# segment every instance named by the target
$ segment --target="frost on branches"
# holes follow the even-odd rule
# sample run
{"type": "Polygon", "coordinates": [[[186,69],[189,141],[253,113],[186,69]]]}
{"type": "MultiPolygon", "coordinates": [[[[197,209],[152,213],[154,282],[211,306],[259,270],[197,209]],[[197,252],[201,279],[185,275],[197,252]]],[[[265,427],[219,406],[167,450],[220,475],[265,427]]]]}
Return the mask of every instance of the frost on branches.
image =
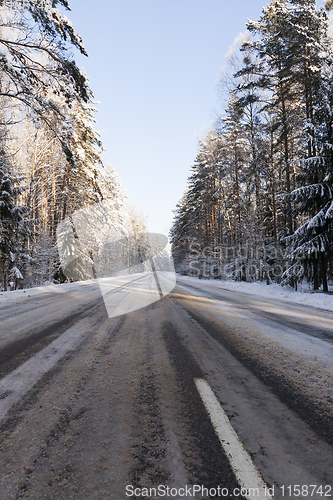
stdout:
{"type": "Polygon", "coordinates": [[[0,149],[0,249],[1,271],[1,278],[3,285],[3,289],[7,290],[9,282],[14,283],[11,286],[16,288],[18,283],[23,277],[16,264],[25,256],[21,251],[21,240],[24,235],[22,221],[25,211],[25,207],[17,205],[15,202],[20,192],[19,181],[12,172],[12,167],[4,151],[0,149]]]}
{"type": "Polygon", "coordinates": [[[122,190],[112,169],[105,169],[102,158],[103,148],[99,132],[95,130],[95,105],[86,74],[77,67],[69,50],[70,46],[77,48],[82,54],[86,53],[81,37],[77,34],[72,24],[56,7],[70,8],[66,0],[0,1],[0,149],[1,153],[0,186],[0,200],[1,262],[0,289],[36,286],[64,280],[56,245],[56,234],[58,225],[76,211],[93,204],[106,203],[120,226],[126,213],[130,219],[130,208],[125,208],[122,190]]]}
{"type": "MultiPolygon", "coordinates": [[[[241,42],[239,53],[228,58],[222,86],[229,91],[228,103],[215,127],[199,145],[198,156],[189,179],[188,187],[177,208],[171,233],[175,262],[179,271],[201,277],[221,279],[222,275],[232,279],[250,281],[260,280],[273,281],[294,286],[305,279],[311,283],[314,290],[328,291],[329,281],[333,279],[332,224],[333,130],[333,50],[328,17],[324,8],[318,8],[315,0],[271,0],[257,21],[247,21],[248,34],[241,42]]],[[[330,10],[333,4],[327,0],[325,9],[330,10]]]]}

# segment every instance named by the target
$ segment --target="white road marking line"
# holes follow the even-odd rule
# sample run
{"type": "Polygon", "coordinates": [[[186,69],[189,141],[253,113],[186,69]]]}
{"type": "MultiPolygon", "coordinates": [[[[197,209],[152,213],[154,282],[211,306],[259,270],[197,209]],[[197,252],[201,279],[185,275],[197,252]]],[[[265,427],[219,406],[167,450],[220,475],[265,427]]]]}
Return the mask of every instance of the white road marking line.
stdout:
{"type": "Polygon", "coordinates": [[[268,491],[268,487],[263,481],[259,472],[253,463],[249,455],[243,446],[231,424],[226,414],[206,380],[202,379],[195,379],[195,383],[200,395],[209,414],[215,430],[222,445],[229,459],[232,468],[241,487],[247,490],[247,494],[243,495],[249,500],[258,500],[262,499],[271,500],[272,497],[268,491]]]}
{"type": "Polygon", "coordinates": [[[81,342],[86,331],[82,326],[74,325],[59,337],[0,381],[0,396],[5,395],[0,401],[0,422],[5,419],[8,412],[13,405],[19,402],[22,397],[64,356],[70,351],[73,351],[81,342]]]}

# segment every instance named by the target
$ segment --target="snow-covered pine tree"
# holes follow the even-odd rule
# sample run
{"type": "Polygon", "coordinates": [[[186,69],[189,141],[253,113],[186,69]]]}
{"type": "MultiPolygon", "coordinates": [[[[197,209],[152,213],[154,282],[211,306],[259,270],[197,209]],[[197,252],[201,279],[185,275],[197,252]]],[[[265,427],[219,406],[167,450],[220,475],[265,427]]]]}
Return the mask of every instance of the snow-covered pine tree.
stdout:
{"type": "Polygon", "coordinates": [[[3,137],[0,144],[0,253],[2,280],[3,289],[6,291],[8,286],[8,277],[12,277],[17,287],[17,280],[22,279],[21,273],[17,266],[17,261],[19,257],[19,250],[21,234],[21,228],[20,223],[23,217],[26,208],[17,204],[18,196],[20,194],[19,181],[13,173],[12,168],[4,148],[4,144],[3,137]]]}
{"type": "MultiPolygon", "coordinates": [[[[256,85],[266,91],[268,99],[266,107],[269,111],[272,120],[275,138],[276,150],[280,152],[281,170],[284,174],[285,179],[282,188],[284,192],[291,193],[295,179],[295,164],[299,156],[298,138],[305,115],[305,101],[302,89],[302,83],[297,72],[299,65],[296,28],[294,24],[293,7],[287,0],[271,0],[270,4],[263,9],[263,13],[258,22],[249,21],[247,26],[254,38],[244,43],[243,50],[250,50],[254,55],[252,64],[246,65],[240,74],[253,73],[256,77],[256,85]]],[[[285,212],[286,226],[287,231],[291,234],[294,226],[290,197],[286,202],[285,212]]]]}
{"type": "MultiPolygon", "coordinates": [[[[176,269],[186,272],[191,272],[187,267],[188,260],[191,259],[188,253],[195,242],[202,249],[212,243],[212,238],[215,226],[214,213],[212,210],[216,198],[216,194],[212,188],[212,183],[215,177],[215,169],[212,161],[213,157],[209,153],[209,137],[204,141],[199,143],[199,148],[197,157],[190,176],[188,180],[188,187],[182,199],[177,205],[174,219],[170,234],[175,261],[176,269]]],[[[217,135],[213,131],[210,135],[212,140],[212,134],[217,135]]]]}
{"type": "MultiPolygon", "coordinates": [[[[278,216],[279,210],[277,198],[278,180],[282,178],[281,169],[275,135],[276,125],[276,118],[272,103],[272,91],[265,81],[264,75],[268,70],[265,61],[261,59],[251,45],[252,40],[249,36],[239,50],[243,57],[242,64],[239,62],[234,78],[234,86],[229,93],[234,96],[234,107],[238,108],[241,115],[240,121],[243,128],[244,139],[247,144],[245,157],[244,182],[247,191],[254,197],[256,209],[254,215],[252,235],[253,240],[253,231],[261,236],[261,240],[277,242],[279,227],[285,226],[278,216]]],[[[247,223],[247,228],[251,224],[247,223]]]]}
{"type": "Polygon", "coordinates": [[[116,207],[122,196],[120,190],[111,202],[111,194],[105,195],[105,185],[112,183],[113,172],[107,172],[108,181],[103,177],[102,145],[99,134],[94,128],[94,102],[85,73],[77,68],[68,50],[68,41],[86,55],[82,41],[69,20],[56,7],[60,5],[69,10],[67,0],[44,0],[40,2],[20,1],[5,2],[0,0],[0,77],[2,85],[0,91],[2,111],[6,105],[6,116],[3,122],[10,126],[10,140],[6,146],[15,167],[15,173],[20,177],[24,193],[19,201],[29,206],[30,216],[20,222],[21,231],[25,230],[25,237],[21,242],[21,254],[27,256],[24,262],[15,261],[20,269],[24,268],[24,286],[35,286],[51,279],[58,267],[55,240],[57,225],[68,216],[85,206],[106,200],[114,212],[114,219],[123,229],[130,226],[128,209],[116,207]],[[127,211],[127,223],[122,219],[127,211]],[[20,174],[25,171],[24,180],[20,174]],[[31,267],[32,262],[39,263],[31,267]]]}
{"type": "Polygon", "coordinates": [[[213,267],[220,264],[220,257],[213,255],[212,249],[221,247],[223,245],[235,245],[239,228],[239,213],[237,209],[240,203],[237,193],[238,182],[235,177],[234,151],[234,141],[231,141],[232,148],[219,131],[213,130],[207,134],[204,140],[199,143],[197,158],[188,181],[188,187],[177,207],[171,231],[170,233],[176,267],[183,272],[191,272],[189,267],[193,258],[190,251],[195,247],[200,248],[203,253],[199,264],[202,268],[199,274],[205,274],[204,267],[213,267]]]}
{"type": "Polygon", "coordinates": [[[59,96],[69,106],[78,101],[89,102],[88,82],[84,73],[79,70],[71,56],[66,45],[68,41],[78,48],[84,55],[86,53],[82,40],[76,32],[68,19],[55,7],[58,3],[69,9],[68,3],[64,0],[44,0],[40,2],[15,2],[11,2],[11,8],[6,8],[6,2],[2,0],[0,11],[0,66],[2,74],[1,96],[12,102],[20,105],[23,111],[31,113],[35,120],[44,122],[56,135],[68,160],[73,162],[73,157],[67,135],[67,114],[63,112],[56,102],[55,96],[59,96]],[[62,127],[54,128],[54,117],[61,118],[62,127]]]}
{"type": "Polygon", "coordinates": [[[332,140],[330,131],[332,126],[331,118],[332,108],[332,43],[328,36],[328,20],[327,15],[323,9],[316,10],[316,1],[291,0],[292,10],[292,19],[296,57],[293,72],[299,82],[303,97],[305,112],[303,139],[303,149],[305,153],[302,159],[298,182],[301,187],[294,190],[290,198],[294,203],[294,215],[311,217],[308,221],[302,224],[288,240],[291,244],[292,268],[285,273],[285,282],[296,283],[298,278],[292,270],[302,261],[307,279],[312,282],[316,291],[322,283],[324,292],[328,290],[327,273],[331,256],[330,229],[331,171],[332,167],[331,156],[332,140]]]}
{"type": "Polygon", "coordinates": [[[315,0],[271,0],[258,22],[248,22],[248,28],[253,37],[248,37],[243,44],[244,66],[233,76],[239,81],[229,90],[230,98],[226,113],[217,129],[219,162],[210,161],[209,153],[212,142],[208,140],[201,144],[196,162],[185,194],[178,205],[171,233],[175,258],[184,263],[188,249],[187,241],[195,241],[202,245],[214,243],[211,212],[212,205],[222,208],[218,221],[220,230],[218,242],[238,245],[254,236],[278,244],[286,235],[290,235],[292,266],[283,278],[292,277],[290,283],[297,283],[299,276],[296,271],[302,251],[309,257],[304,262],[307,275],[317,289],[319,280],[327,291],[327,277],[332,274],[331,228],[332,200],[332,79],[331,46],[327,36],[327,16],[323,9],[317,10],[315,0]]]}
{"type": "Polygon", "coordinates": [[[186,272],[183,268],[184,263],[189,251],[190,238],[188,232],[191,229],[190,224],[190,215],[187,202],[187,192],[185,192],[177,204],[174,213],[174,219],[170,231],[170,239],[175,267],[178,272],[186,272]]]}
{"type": "Polygon", "coordinates": [[[310,139],[313,147],[316,151],[316,156],[311,156],[303,159],[301,178],[303,186],[295,190],[291,194],[298,214],[304,214],[309,219],[288,238],[290,245],[290,256],[292,263],[291,268],[285,273],[284,278],[285,283],[295,283],[295,274],[292,270],[301,263],[304,267],[305,277],[313,283],[314,290],[318,290],[321,284],[324,292],[328,292],[328,276],[333,277],[333,252],[332,248],[333,234],[333,93],[332,74],[328,73],[321,83],[321,89],[318,94],[317,104],[314,108],[314,125],[311,131],[310,139]]]}
{"type": "Polygon", "coordinates": [[[96,121],[93,114],[97,111],[93,99],[93,95],[89,90],[89,102],[76,101],[73,105],[69,112],[71,119],[70,143],[75,163],[67,162],[63,178],[61,190],[62,197],[60,204],[58,217],[62,220],[70,213],[85,205],[95,203],[101,200],[101,194],[98,186],[99,170],[104,168],[102,157],[103,148],[99,132],[95,131],[94,124],[96,121]]]}
{"type": "Polygon", "coordinates": [[[221,125],[219,132],[223,138],[224,144],[225,159],[224,166],[224,175],[228,174],[232,187],[228,197],[228,204],[229,208],[233,207],[234,215],[232,223],[233,230],[230,232],[228,244],[235,245],[241,241],[243,228],[242,223],[243,208],[241,201],[241,186],[244,173],[244,165],[246,153],[246,149],[244,129],[242,122],[243,109],[238,104],[238,100],[234,92],[231,92],[229,101],[225,112],[225,116],[221,119],[221,125]]]}

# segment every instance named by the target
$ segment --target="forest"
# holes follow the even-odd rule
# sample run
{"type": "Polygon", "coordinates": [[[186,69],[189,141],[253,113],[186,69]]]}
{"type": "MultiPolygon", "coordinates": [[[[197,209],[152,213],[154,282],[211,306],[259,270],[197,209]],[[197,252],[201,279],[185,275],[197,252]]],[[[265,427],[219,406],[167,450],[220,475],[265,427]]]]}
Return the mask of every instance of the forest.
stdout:
{"type": "Polygon", "coordinates": [[[70,49],[75,49],[87,55],[82,39],[62,11],[70,10],[67,0],[46,0],[40,1],[0,0],[0,287],[3,291],[65,281],[65,277],[62,271],[57,248],[57,226],[76,211],[86,206],[106,202],[112,213],[112,217],[121,235],[137,230],[143,223],[129,206],[114,169],[103,164],[103,147],[100,134],[94,127],[95,102],[86,74],[77,67],[70,49]]]}
{"type": "Polygon", "coordinates": [[[205,138],[199,142],[197,156],[191,170],[187,188],[177,206],[171,231],[173,254],[177,271],[192,276],[204,278],[275,282],[296,288],[301,283],[309,283],[312,289],[327,292],[333,273],[333,49],[330,31],[329,12],[333,7],[333,0],[328,0],[324,8],[318,8],[315,0],[271,0],[258,21],[248,21],[246,33],[238,50],[230,57],[221,84],[228,97],[225,109],[205,138]]]}

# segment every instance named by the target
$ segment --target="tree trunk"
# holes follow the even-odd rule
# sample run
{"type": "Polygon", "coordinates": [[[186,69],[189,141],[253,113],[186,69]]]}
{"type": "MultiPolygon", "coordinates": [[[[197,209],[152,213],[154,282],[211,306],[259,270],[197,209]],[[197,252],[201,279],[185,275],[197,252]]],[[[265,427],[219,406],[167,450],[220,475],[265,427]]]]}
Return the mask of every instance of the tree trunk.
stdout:
{"type": "MultiPolygon", "coordinates": [[[[290,171],[289,162],[289,151],[288,134],[288,130],[286,110],[286,106],[284,98],[282,96],[282,107],[283,127],[283,131],[284,153],[285,166],[286,172],[285,170],[286,178],[286,191],[288,195],[291,191],[290,171]]],[[[289,234],[292,234],[293,230],[292,226],[292,222],[291,203],[288,196],[287,205],[287,223],[289,230],[289,234]]]]}
{"type": "Polygon", "coordinates": [[[315,291],[319,290],[320,284],[320,280],[318,266],[318,260],[317,256],[316,256],[313,262],[314,277],[313,278],[313,287],[314,291],[315,291]]]}
{"type": "Polygon", "coordinates": [[[327,271],[327,259],[325,255],[323,254],[322,253],[320,260],[320,272],[321,276],[320,276],[323,287],[323,291],[324,293],[328,293],[327,271]]]}
{"type": "MultiPolygon", "coordinates": [[[[289,160],[290,158],[289,151],[288,128],[288,121],[286,107],[286,91],[285,86],[280,76],[279,80],[280,94],[282,114],[282,131],[284,150],[285,175],[286,183],[286,191],[288,195],[291,191],[290,172],[289,160]]],[[[287,225],[289,229],[289,234],[292,234],[293,230],[293,225],[291,209],[291,204],[289,196],[287,202],[287,225]]],[[[282,69],[282,62],[280,54],[279,66],[280,72],[282,69]]]]}
{"type": "Polygon", "coordinates": [[[2,258],[3,277],[4,291],[7,291],[7,279],[5,266],[6,260],[5,258],[2,258]]]}
{"type": "Polygon", "coordinates": [[[56,139],[54,139],[53,146],[53,156],[52,177],[52,191],[51,198],[50,215],[50,219],[49,236],[52,237],[54,232],[53,228],[55,224],[54,223],[56,198],[56,192],[55,194],[56,189],[55,176],[55,165],[56,143],[56,139]]]}

